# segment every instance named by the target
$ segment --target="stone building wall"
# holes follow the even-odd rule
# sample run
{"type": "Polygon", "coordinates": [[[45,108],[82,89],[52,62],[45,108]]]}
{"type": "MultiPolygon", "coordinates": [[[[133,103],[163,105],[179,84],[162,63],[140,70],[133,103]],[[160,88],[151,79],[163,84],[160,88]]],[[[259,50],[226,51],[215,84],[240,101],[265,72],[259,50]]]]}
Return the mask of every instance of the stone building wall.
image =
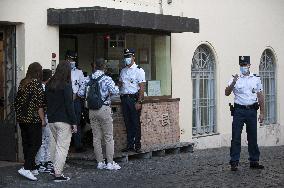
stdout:
{"type": "MultiPolygon", "coordinates": [[[[170,102],[151,102],[143,104],[143,108],[141,112],[141,143],[143,151],[149,151],[165,147],[176,144],[180,142],[179,114],[179,101],[172,101],[170,102]]],[[[111,106],[113,110],[114,136],[115,148],[115,153],[119,153],[121,149],[125,148],[127,144],[126,135],[126,131],[122,114],[121,108],[119,104],[115,104],[111,106]]]]}

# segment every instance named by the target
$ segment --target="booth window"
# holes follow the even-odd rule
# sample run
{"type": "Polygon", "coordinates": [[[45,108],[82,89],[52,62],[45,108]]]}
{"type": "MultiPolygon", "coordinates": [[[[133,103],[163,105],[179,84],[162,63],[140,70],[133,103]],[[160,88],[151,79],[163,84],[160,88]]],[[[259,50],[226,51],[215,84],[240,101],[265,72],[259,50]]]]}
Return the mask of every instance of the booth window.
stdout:
{"type": "Polygon", "coordinates": [[[71,36],[61,35],[60,40],[60,59],[63,60],[66,49],[76,50],[79,56],[78,61],[79,68],[88,74],[92,73],[90,63],[97,58],[103,57],[107,62],[107,69],[106,74],[112,77],[116,83],[119,79],[120,70],[123,66],[123,52],[124,48],[134,48],[136,52],[135,55],[135,63],[144,69],[147,83],[145,91],[147,96],[171,96],[171,72],[170,49],[170,36],[161,34],[145,34],[131,33],[109,32],[105,32],[101,33],[75,34],[71,36]],[[77,39],[75,42],[74,38],[77,39]]]}
{"type": "Polygon", "coordinates": [[[265,111],[264,124],[272,124],[276,123],[276,95],[275,66],[275,59],[273,54],[271,50],[267,49],[262,53],[262,54],[259,67],[259,75],[260,75],[263,87],[263,91],[265,102],[265,111]]]}
{"type": "Polygon", "coordinates": [[[191,74],[192,78],[193,90],[193,97],[192,102],[193,106],[192,115],[192,133],[194,136],[212,133],[216,131],[216,107],[215,84],[215,59],[213,54],[210,48],[205,45],[200,45],[196,50],[192,59],[191,74]]]}

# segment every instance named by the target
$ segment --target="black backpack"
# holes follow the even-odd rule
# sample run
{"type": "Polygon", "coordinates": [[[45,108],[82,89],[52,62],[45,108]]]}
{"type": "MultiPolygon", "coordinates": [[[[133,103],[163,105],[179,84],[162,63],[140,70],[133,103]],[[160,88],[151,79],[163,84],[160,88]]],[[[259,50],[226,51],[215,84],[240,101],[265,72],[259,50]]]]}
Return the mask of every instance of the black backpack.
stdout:
{"type": "Polygon", "coordinates": [[[92,79],[92,75],[89,76],[90,80],[90,82],[88,84],[89,87],[86,93],[86,97],[87,107],[92,110],[97,110],[101,108],[105,101],[102,100],[100,89],[99,81],[104,75],[103,73],[102,75],[95,79],[92,79]]]}

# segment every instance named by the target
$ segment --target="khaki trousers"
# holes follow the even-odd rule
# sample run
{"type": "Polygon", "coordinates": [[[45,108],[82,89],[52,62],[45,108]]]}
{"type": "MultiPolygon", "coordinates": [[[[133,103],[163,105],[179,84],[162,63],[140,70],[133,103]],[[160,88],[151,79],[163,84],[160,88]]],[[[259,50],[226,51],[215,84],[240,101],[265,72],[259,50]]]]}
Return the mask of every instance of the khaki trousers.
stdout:
{"type": "Polygon", "coordinates": [[[51,159],[52,163],[53,161],[55,174],[62,174],[63,169],[65,164],[71,140],[72,132],[71,125],[63,122],[57,122],[53,123],[49,123],[50,129],[52,133],[50,146],[50,151],[51,159]]]}
{"type": "Polygon", "coordinates": [[[104,160],[102,150],[102,140],[103,138],[106,146],[106,154],[107,162],[112,163],[113,161],[114,150],[113,129],[113,121],[112,117],[111,108],[108,106],[103,105],[99,110],[89,110],[89,116],[92,129],[93,137],[93,141],[94,151],[97,162],[101,162],[104,160]]]}

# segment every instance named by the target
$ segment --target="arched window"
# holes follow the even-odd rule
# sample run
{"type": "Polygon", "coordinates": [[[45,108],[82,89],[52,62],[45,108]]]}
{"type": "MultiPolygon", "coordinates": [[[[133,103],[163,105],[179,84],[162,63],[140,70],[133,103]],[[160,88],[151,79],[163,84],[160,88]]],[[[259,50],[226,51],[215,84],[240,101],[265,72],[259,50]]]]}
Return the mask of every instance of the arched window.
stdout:
{"type": "Polygon", "coordinates": [[[197,135],[212,133],[216,131],[216,110],[215,87],[215,59],[213,54],[210,48],[203,44],[199,46],[196,50],[192,59],[191,73],[192,77],[193,89],[192,88],[193,93],[192,106],[193,104],[192,119],[192,134],[196,136],[197,135]]]}
{"type": "Polygon", "coordinates": [[[275,59],[272,51],[268,49],[266,49],[262,54],[259,67],[259,75],[260,75],[263,87],[263,92],[265,100],[265,111],[264,124],[271,124],[276,123],[276,93],[275,72],[275,59]]]}

